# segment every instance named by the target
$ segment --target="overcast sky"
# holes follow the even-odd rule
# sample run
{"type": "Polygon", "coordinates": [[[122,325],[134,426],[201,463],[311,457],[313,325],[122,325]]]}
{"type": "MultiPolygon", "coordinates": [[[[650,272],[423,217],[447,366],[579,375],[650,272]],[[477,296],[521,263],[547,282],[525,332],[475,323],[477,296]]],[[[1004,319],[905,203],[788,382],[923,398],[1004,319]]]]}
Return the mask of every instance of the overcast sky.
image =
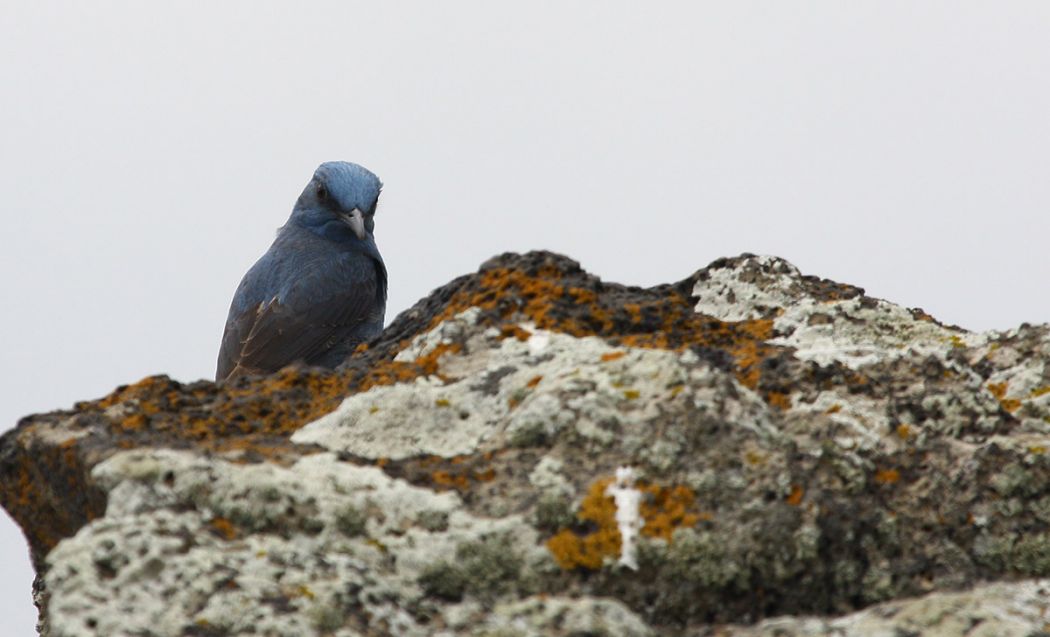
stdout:
{"type": "MultiPolygon", "coordinates": [[[[531,1],[527,3],[278,3],[4,2],[0,8],[0,185],[3,209],[4,310],[0,314],[0,430],[29,413],[69,407],[151,374],[164,373],[184,382],[211,376],[230,298],[242,274],[264,252],[318,163],[336,158],[361,163],[384,179],[375,233],[391,277],[387,321],[428,292],[497,253],[544,248],[566,253],[606,280],[642,285],[679,280],[717,258],[747,251],[783,256],[806,272],[865,287],[868,292],[976,331],[1050,320],[1050,177],[1050,3],[877,2],[569,3],[531,1]]],[[[0,611],[6,635],[30,634],[34,620],[26,548],[16,526],[0,519],[0,611]]]]}

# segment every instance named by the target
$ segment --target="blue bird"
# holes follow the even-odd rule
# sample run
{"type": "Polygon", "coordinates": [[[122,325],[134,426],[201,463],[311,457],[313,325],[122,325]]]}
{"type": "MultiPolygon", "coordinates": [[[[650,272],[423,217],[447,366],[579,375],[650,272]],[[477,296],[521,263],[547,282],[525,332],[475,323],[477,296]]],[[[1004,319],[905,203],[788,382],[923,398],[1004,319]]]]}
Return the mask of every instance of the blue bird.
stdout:
{"type": "Polygon", "coordinates": [[[216,381],[240,375],[270,373],[295,362],[332,368],[344,361],[359,345],[382,332],[387,294],[387,273],[373,236],[375,210],[382,185],[377,176],[359,165],[346,162],[328,162],[320,165],[299,197],[286,224],[280,228],[273,244],[245,275],[233,297],[218,357],[216,381]]]}

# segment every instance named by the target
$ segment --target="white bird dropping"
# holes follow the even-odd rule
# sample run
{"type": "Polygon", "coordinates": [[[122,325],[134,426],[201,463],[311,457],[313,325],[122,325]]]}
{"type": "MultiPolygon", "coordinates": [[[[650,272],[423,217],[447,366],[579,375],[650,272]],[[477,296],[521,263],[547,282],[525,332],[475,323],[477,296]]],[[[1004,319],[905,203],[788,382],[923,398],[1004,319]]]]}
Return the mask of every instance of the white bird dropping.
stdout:
{"type": "Polygon", "coordinates": [[[640,511],[642,492],[634,487],[636,476],[632,467],[619,467],[616,471],[614,482],[607,487],[606,493],[613,498],[616,506],[616,513],[615,517],[621,537],[621,549],[618,563],[633,570],[637,570],[637,536],[644,524],[640,511]]]}

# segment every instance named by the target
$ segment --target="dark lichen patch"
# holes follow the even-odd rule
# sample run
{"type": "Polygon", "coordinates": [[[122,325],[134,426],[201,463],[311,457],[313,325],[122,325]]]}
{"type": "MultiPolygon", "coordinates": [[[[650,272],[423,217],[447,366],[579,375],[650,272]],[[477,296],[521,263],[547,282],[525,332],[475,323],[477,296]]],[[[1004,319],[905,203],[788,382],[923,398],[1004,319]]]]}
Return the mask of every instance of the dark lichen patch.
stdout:
{"type": "Polygon", "coordinates": [[[206,620],[200,619],[191,624],[183,627],[179,637],[228,637],[232,634],[227,627],[213,625],[206,620]]]}
{"type": "MultiPolygon", "coordinates": [[[[541,447],[549,445],[552,441],[545,422],[537,420],[518,427],[514,431],[509,442],[512,447],[519,448],[541,447]]],[[[516,400],[511,407],[512,408],[520,404],[521,400],[516,400]]]]}
{"type": "Polygon", "coordinates": [[[1013,546],[1012,555],[1012,566],[1020,573],[1030,576],[1045,576],[1050,574],[1050,533],[1035,533],[1020,537],[1013,546]]]}
{"type": "Polygon", "coordinates": [[[336,513],[335,520],[335,528],[347,537],[356,537],[364,535],[366,531],[368,518],[367,513],[355,506],[347,506],[336,513]]]}
{"type": "Polygon", "coordinates": [[[244,492],[237,497],[219,501],[208,499],[197,503],[198,508],[214,510],[218,516],[212,520],[212,528],[227,539],[233,539],[244,534],[259,533],[273,534],[286,538],[300,535],[315,536],[325,528],[317,503],[310,497],[299,498],[267,489],[244,492]]]}
{"type": "Polygon", "coordinates": [[[418,581],[425,594],[450,601],[460,601],[468,594],[485,604],[492,604],[499,596],[514,592],[529,593],[530,577],[523,577],[524,560],[520,552],[507,536],[491,536],[474,542],[467,542],[458,546],[453,560],[435,563],[424,569],[418,581]]]}
{"type": "Polygon", "coordinates": [[[557,533],[561,529],[569,527],[574,524],[576,517],[571,500],[563,494],[555,492],[541,495],[537,501],[533,512],[532,523],[542,532],[552,535],[557,533]]]}
{"type": "Polygon", "coordinates": [[[426,595],[453,602],[462,601],[468,587],[468,578],[462,569],[449,562],[440,562],[425,568],[418,579],[418,583],[426,595]]]}
{"type": "Polygon", "coordinates": [[[494,396],[498,394],[500,387],[500,383],[503,378],[513,373],[516,369],[511,366],[504,366],[497,369],[485,372],[482,377],[481,381],[471,386],[471,390],[481,392],[488,396],[494,396]]]}
{"type": "Polygon", "coordinates": [[[448,513],[444,511],[429,510],[420,512],[416,518],[416,524],[427,531],[434,532],[443,532],[448,529],[449,519],[448,513]]]}

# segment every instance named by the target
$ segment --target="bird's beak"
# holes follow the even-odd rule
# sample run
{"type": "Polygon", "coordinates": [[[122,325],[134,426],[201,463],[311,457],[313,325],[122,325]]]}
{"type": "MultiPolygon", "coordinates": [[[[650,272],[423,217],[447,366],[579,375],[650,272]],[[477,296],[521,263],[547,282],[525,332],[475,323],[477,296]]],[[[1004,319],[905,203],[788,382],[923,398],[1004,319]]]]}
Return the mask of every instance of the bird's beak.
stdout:
{"type": "Polygon", "coordinates": [[[359,240],[365,240],[367,235],[364,221],[363,214],[359,209],[355,208],[349,214],[345,213],[340,213],[339,218],[350,227],[359,240]]]}

